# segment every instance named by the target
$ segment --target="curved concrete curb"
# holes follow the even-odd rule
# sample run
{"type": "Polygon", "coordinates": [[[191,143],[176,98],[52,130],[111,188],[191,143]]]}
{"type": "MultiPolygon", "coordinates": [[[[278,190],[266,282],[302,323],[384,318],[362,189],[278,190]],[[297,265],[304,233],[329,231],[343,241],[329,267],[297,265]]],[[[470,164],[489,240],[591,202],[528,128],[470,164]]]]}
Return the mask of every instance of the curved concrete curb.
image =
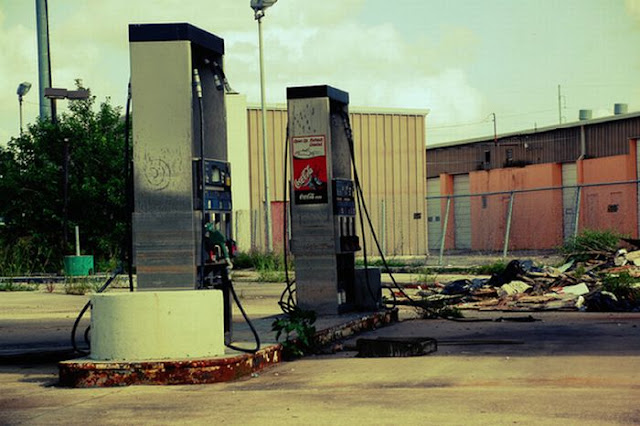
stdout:
{"type": "MultiPolygon", "coordinates": [[[[253,354],[240,354],[232,356],[206,359],[193,359],[146,361],[97,361],[85,358],[59,362],[59,386],[79,388],[124,386],[133,385],[159,385],[202,384],[229,381],[254,373],[282,361],[282,344],[272,344],[253,354]]],[[[369,314],[364,314],[356,319],[318,331],[314,337],[318,346],[324,346],[355,334],[385,326],[398,320],[398,309],[393,309],[369,314]]]]}
{"type": "Polygon", "coordinates": [[[236,356],[207,359],[185,360],[171,360],[132,362],[117,362],[95,361],[84,358],[59,363],[59,377],[61,386],[78,388],[123,386],[132,385],[156,385],[201,384],[229,381],[259,371],[272,364],[280,362],[282,347],[279,343],[265,348],[253,354],[241,354],[236,356]]]}

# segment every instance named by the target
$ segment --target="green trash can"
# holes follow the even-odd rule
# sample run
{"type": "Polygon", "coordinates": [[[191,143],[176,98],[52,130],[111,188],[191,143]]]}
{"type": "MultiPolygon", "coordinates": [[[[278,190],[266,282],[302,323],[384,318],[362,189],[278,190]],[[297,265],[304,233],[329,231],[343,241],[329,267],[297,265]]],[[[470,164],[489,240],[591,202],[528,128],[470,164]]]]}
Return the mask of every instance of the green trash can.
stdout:
{"type": "Polygon", "coordinates": [[[80,256],[65,256],[64,261],[64,268],[66,276],[83,276],[92,275],[94,271],[94,259],[92,255],[84,255],[80,256]]]}

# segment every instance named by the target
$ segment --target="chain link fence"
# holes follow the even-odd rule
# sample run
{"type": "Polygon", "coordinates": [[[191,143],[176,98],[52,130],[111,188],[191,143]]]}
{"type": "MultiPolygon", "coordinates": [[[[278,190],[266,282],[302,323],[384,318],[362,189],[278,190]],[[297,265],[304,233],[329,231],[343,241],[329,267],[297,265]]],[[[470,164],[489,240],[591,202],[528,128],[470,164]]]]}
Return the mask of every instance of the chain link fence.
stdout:
{"type": "Polygon", "coordinates": [[[572,185],[519,190],[438,196],[427,196],[428,226],[428,238],[430,255],[438,255],[440,264],[445,253],[500,253],[506,258],[510,251],[557,249],[568,239],[587,229],[591,230],[612,231],[634,238],[638,238],[638,180],[618,182],[572,185]]]}

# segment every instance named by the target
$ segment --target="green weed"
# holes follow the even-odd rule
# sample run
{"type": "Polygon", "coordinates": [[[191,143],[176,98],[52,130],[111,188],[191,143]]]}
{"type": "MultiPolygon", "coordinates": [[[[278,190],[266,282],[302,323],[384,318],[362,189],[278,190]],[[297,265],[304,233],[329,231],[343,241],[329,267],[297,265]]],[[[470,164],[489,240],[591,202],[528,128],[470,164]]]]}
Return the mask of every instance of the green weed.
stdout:
{"type": "Polygon", "coordinates": [[[586,273],[586,269],[584,265],[584,264],[581,263],[574,269],[573,274],[575,278],[580,279],[586,273]]]}
{"type": "Polygon", "coordinates": [[[624,300],[633,301],[640,300],[640,288],[634,288],[632,285],[640,280],[639,279],[631,276],[628,272],[621,272],[623,273],[604,276],[602,280],[602,289],[612,293],[620,300],[624,300]]]}
{"type": "Polygon", "coordinates": [[[315,352],[315,339],[316,329],[314,325],[316,318],[316,312],[304,310],[297,307],[286,316],[275,320],[272,324],[272,331],[276,331],[276,340],[279,340],[283,333],[285,333],[285,339],[282,343],[283,349],[283,357],[286,359],[293,359],[315,352]]]}

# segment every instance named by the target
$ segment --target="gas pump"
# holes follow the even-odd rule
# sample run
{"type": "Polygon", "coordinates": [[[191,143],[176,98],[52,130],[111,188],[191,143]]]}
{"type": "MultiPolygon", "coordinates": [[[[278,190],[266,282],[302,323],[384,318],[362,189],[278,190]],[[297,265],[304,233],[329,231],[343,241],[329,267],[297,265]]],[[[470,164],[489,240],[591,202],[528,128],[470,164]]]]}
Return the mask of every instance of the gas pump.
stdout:
{"type": "Polygon", "coordinates": [[[226,81],[222,70],[224,41],[216,36],[186,23],[173,24],[142,24],[129,26],[132,98],[134,110],[133,130],[134,198],[133,227],[134,260],[137,270],[137,287],[139,291],[180,290],[215,288],[223,291],[225,341],[231,339],[231,299],[225,254],[228,250],[221,243],[216,247],[204,240],[215,232],[223,241],[232,239],[231,167],[227,160],[227,144],[224,88],[226,81]]]}
{"type": "Polygon", "coordinates": [[[348,115],[349,94],[329,86],[308,86],[287,88],[291,168],[291,250],[295,257],[297,305],[303,309],[312,310],[321,315],[339,314],[360,307],[359,295],[364,293],[358,286],[368,285],[362,280],[356,278],[355,254],[360,248],[359,238],[356,234],[355,186],[352,176],[352,160],[344,117],[348,115]]]}

